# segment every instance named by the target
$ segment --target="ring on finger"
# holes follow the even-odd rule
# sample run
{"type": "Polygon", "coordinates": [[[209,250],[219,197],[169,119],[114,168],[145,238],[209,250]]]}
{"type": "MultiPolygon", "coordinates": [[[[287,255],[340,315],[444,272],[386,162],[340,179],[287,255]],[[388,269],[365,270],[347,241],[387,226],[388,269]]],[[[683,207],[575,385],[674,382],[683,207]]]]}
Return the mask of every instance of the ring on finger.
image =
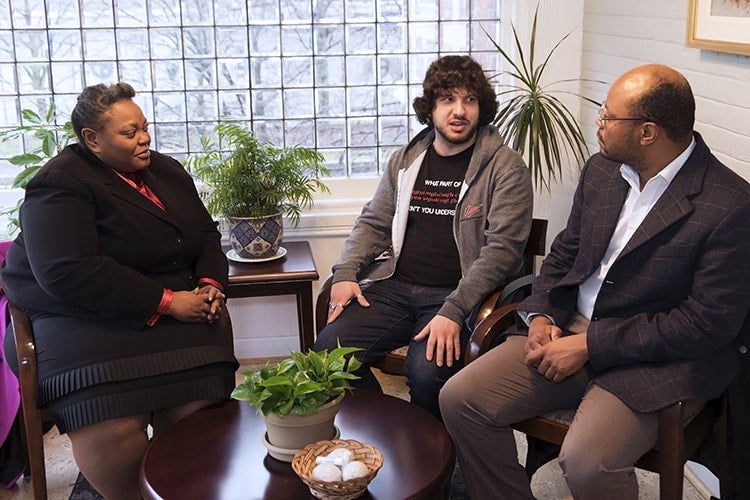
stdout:
{"type": "Polygon", "coordinates": [[[345,306],[341,303],[337,303],[336,306],[336,307],[340,307],[342,308],[345,306]]]}
{"type": "Polygon", "coordinates": [[[362,297],[362,294],[357,294],[356,296],[355,294],[355,299],[358,299],[362,297]]]}

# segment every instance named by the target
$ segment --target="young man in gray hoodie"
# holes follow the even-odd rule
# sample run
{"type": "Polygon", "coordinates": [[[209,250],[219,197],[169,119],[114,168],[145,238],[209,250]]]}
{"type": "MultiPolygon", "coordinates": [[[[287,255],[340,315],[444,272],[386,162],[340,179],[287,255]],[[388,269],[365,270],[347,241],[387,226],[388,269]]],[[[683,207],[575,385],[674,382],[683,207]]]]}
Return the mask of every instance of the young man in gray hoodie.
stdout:
{"type": "Polygon", "coordinates": [[[481,66],[469,56],[445,56],[431,63],[423,83],[423,94],[412,103],[420,122],[428,126],[409,143],[393,154],[372,200],[365,205],[333,268],[333,280],[327,326],[319,333],[314,350],[333,349],[338,345],[364,348],[356,355],[364,364],[357,374],[363,377],[353,384],[359,388],[381,390],[369,366],[397,347],[409,345],[405,368],[412,401],[439,417],[438,394],[445,381],[462,367],[462,353],[470,334],[467,321],[484,296],[519,272],[532,218],[532,190],[530,174],[521,157],[506,145],[491,122],[498,109],[497,97],[481,66]]]}

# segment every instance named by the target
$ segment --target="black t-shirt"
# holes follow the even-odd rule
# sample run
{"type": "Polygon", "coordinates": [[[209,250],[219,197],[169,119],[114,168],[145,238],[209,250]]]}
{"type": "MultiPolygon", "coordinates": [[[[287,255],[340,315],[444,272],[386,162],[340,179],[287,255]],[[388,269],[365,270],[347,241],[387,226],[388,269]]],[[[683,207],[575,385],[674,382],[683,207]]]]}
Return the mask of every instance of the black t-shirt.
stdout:
{"type": "Polygon", "coordinates": [[[458,251],[453,232],[453,221],[455,210],[468,166],[474,149],[473,145],[462,152],[452,156],[444,157],[437,154],[431,145],[427,151],[414,186],[412,193],[404,243],[395,274],[399,279],[425,286],[456,287],[461,277],[461,272],[458,251]]]}

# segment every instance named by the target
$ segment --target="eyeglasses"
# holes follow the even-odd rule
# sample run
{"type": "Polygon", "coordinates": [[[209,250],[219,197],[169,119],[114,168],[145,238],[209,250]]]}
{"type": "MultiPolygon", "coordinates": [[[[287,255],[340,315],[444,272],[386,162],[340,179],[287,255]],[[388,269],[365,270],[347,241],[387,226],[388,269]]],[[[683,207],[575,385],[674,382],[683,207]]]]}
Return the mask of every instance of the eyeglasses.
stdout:
{"type": "Polygon", "coordinates": [[[649,118],[643,117],[608,117],[605,115],[606,111],[606,102],[603,102],[598,112],[597,116],[595,120],[595,124],[600,128],[604,128],[606,122],[611,121],[654,121],[649,118]]]}

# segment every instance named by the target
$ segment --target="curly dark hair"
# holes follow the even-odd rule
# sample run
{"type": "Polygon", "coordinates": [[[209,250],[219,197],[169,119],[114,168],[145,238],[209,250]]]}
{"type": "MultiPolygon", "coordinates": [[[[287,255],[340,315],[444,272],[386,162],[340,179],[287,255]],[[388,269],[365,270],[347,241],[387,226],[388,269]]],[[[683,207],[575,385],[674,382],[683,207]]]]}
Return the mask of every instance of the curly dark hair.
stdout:
{"type": "Polygon", "coordinates": [[[695,117],[695,101],[690,85],[684,78],[677,81],[666,80],[657,77],[657,81],[633,103],[631,112],[636,116],[644,117],[655,123],[664,130],[668,138],[674,141],[684,140],[692,136],[695,117]]]}
{"type": "Polygon", "coordinates": [[[96,128],[102,125],[102,117],[111,105],[124,100],[131,100],[136,94],[132,86],[124,82],[119,82],[112,85],[99,84],[85,87],[77,99],[77,103],[71,114],[71,123],[74,131],[79,142],[83,143],[81,132],[83,128],[96,128]]]}
{"type": "Polygon", "coordinates": [[[423,95],[414,99],[413,106],[420,124],[432,125],[431,115],[437,99],[447,91],[458,88],[463,88],[477,96],[480,111],[479,125],[483,126],[491,123],[497,113],[498,105],[496,93],[485,74],[480,64],[469,56],[448,55],[433,61],[427,70],[423,84],[423,95]]]}

